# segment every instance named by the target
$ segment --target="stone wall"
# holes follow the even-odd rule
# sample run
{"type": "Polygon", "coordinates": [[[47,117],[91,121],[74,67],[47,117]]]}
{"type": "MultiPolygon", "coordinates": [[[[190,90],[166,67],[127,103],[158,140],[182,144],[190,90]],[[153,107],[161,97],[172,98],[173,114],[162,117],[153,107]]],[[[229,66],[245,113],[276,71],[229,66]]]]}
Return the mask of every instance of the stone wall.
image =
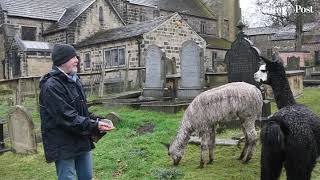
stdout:
{"type": "Polygon", "coordinates": [[[205,54],[205,64],[204,64],[206,72],[226,72],[227,68],[227,66],[225,62],[225,56],[227,51],[225,50],[215,49],[211,49],[207,48],[205,54]],[[216,58],[213,63],[213,59],[214,53],[216,54],[216,58]]]}
{"type": "Polygon", "coordinates": [[[54,33],[46,34],[45,37],[46,41],[56,43],[62,43],[75,44],[93,35],[99,31],[118,27],[123,26],[122,22],[107,3],[106,1],[102,0],[98,0],[95,2],[72,23],[69,26],[66,30],[60,31],[54,33]],[[102,7],[103,11],[103,21],[99,21],[99,8],[102,7]]]}
{"type": "MultiPolygon", "coordinates": [[[[127,24],[132,24],[148,20],[151,20],[159,16],[167,16],[175,12],[161,10],[159,13],[159,10],[155,8],[137,5],[132,4],[128,4],[127,7],[127,12],[126,10],[127,15],[123,18],[125,19],[127,24]]],[[[205,23],[205,30],[207,35],[218,35],[218,29],[217,20],[213,19],[205,18],[194,16],[184,14],[180,14],[196,32],[200,34],[201,32],[201,23],[205,23]]]]}
{"type": "Polygon", "coordinates": [[[182,43],[188,40],[192,40],[196,42],[201,48],[205,49],[207,43],[203,39],[192,30],[186,22],[182,20],[181,16],[176,15],[161,25],[156,29],[150,32],[143,35],[144,39],[142,43],[143,48],[142,51],[143,57],[141,62],[143,66],[145,61],[144,59],[146,50],[150,44],[155,44],[161,48],[165,51],[166,55],[169,59],[175,59],[176,63],[177,72],[180,73],[180,55],[179,55],[182,45],[182,43]],[[181,25],[180,23],[181,20],[181,25]]]}
{"type": "Polygon", "coordinates": [[[86,12],[79,16],[75,22],[73,22],[71,26],[76,28],[75,29],[75,39],[74,43],[76,43],[86,38],[91,36],[97,32],[101,30],[103,30],[115,28],[123,26],[123,24],[115,13],[111,8],[106,2],[105,0],[98,0],[86,10],[86,12]],[[102,7],[103,9],[103,21],[99,21],[99,8],[102,7]]]}
{"type": "Polygon", "coordinates": [[[135,23],[144,21],[151,20],[159,16],[159,11],[156,9],[151,7],[135,5],[133,4],[128,4],[126,10],[126,14],[124,18],[125,19],[127,24],[135,24],[135,23]]]}
{"type": "Polygon", "coordinates": [[[16,17],[8,17],[7,19],[10,23],[8,24],[11,24],[15,26],[16,29],[17,27],[18,36],[21,37],[21,27],[24,26],[31,27],[35,27],[37,28],[36,37],[36,41],[44,41],[44,39],[42,36],[43,31],[47,29],[47,28],[53,24],[53,22],[51,21],[39,20],[26,18],[16,17]]]}
{"type": "Polygon", "coordinates": [[[261,51],[262,55],[266,56],[268,55],[267,53],[268,49],[272,49],[272,52],[279,51],[293,51],[295,46],[295,40],[287,40],[271,41],[271,36],[273,35],[256,35],[252,36],[249,36],[250,42],[251,40],[255,47],[256,47],[261,51]]]}
{"type": "MultiPolygon", "coordinates": [[[[294,97],[297,97],[303,94],[303,87],[304,71],[297,70],[299,71],[286,71],[286,74],[288,79],[289,85],[294,97]]],[[[274,98],[271,86],[265,85],[267,88],[267,98],[272,99],[274,98]]]]}
{"type": "Polygon", "coordinates": [[[50,56],[29,56],[26,61],[27,65],[27,72],[26,76],[41,76],[47,73],[51,70],[52,66],[52,61],[50,56]]]}

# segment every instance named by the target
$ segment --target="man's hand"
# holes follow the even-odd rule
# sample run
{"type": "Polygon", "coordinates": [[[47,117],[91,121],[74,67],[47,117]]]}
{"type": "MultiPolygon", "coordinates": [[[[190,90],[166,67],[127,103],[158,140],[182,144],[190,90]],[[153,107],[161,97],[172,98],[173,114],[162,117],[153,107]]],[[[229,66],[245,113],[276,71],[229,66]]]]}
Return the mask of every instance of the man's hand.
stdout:
{"type": "Polygon", "coordinates": [[[110,124],[106,123],[102,121],[99,121],[98,123],[98,127],[99,131],[103,132],[108,131],[112,131],[110,130],[114,129],[114,126],[110,124]]]}

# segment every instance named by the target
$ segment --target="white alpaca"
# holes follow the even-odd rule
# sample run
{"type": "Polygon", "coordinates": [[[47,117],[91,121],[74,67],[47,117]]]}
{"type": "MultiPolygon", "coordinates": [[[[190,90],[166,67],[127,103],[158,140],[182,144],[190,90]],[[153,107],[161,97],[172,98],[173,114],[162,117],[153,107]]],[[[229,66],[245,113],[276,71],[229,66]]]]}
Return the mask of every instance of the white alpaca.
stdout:
{"type": "Polygon", "coordinates": [[[245,136],[245,146],[239,158],[244,162],[248,162],[251,158],[255,147],[257,134],[255,128],[255,121],[260,118],[262,113],[263,99],[260,90],[254,86],[250,84],[242,82],[237,82],[233,83],[230,83],[204,92],[198,95],[189,105],[185,112],[176,137],[168,148],[169,154],[173,160],[173,165],[178,165],[183,155],[191,133],[195,131],[199,132],[199,135],[201,139],[201,149],[200,168],[203,168],[205,151],[209,147],[209,164],[213,162],[214,158],[215,140],[215,126],[217,123],[231,120],[238,118],[240,119],[242,125],[242,129],[245,136]]]}

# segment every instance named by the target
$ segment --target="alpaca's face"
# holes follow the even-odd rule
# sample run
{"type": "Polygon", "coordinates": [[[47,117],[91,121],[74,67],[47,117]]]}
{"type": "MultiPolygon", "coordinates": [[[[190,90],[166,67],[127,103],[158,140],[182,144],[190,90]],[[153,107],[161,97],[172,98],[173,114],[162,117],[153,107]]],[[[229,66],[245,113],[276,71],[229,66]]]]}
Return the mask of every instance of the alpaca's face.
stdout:
{"type": "Polygon", "coordinates": [[[254,78],[256,82],[267,84],[268,76],[268,74],[265,63],[264,65],[261,65],[258,71],[254,74],[254,78]]]}
{"type": "Polygon", "coordinates": [[[172,154],[169,153],[169,156],[172,158],[173,162],[174,167],[175,166],[179,165],[179,163],[182,158],[182,156],[179,156],[172,154]]]}
{"type": "Polygon", "coordinates": [[[177,151],[175,151],[171,148],[169,146],[168,151],[168,155],[172,158],[173,162],[174,167],[175,166],[179,165],[179,163],[182,158],[182,154],[181,154],[177,151]]]}

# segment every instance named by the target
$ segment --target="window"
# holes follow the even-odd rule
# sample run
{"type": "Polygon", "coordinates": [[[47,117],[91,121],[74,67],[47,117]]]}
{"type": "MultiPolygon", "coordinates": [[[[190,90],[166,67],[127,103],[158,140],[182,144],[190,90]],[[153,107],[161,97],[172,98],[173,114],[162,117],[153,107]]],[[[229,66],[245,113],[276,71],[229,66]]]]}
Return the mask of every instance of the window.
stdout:
{"type": "Polygon", "coordinates": [[[139,19],[140,22],[142,22],[146,20],[145,14],[142,12],[140,12],[139,19]]]}
{"type": "Polygon", "coordinates": [[[90,69],[91,65],[91,57],[89,52],[87,53],[85,53],[84,58],[84,69],[86,70],[90,69]]]}
{"type": "Polygon", "coordinates": [[[32,51],[28,51],[27,53],[26,51],[26,55],[35,56],[37,56],[37,52],[32,51]]]}
{"type": "Polygon", "coordinates": [[[103,14],[103,8],[101,7],[99,7],[99,19],[100,23],[103,23],[104,19],[103,14]]]}
{"type": "Polygon", "coordinates": [[[200,27],[201,28],[200,31],[201,34],[206,34],[206,29],[205,22],[202,21],[200,27]]]}
{"type": "Polygon", "coordinates": [[[123,47],[119,47],[117,48],[105,49],[104,52],[104,62],[105,68],[115,67],[124,66],[125,64],[125,48],[123,47]]]}
{"type": "Polygon", "coordinates": [[[212,52],[212,68],[214,68],[214,65],[217,59],[217,52],[213,51],[212,52]]]}
{"type": "Polygon", "coordinates": [[[157,9],[153,11],[153,18],[159,17],[160,15],[160,11],[157,9]]]}
{"type": "Polygon", "coordinates": [[[119,66],[125,65],[125,49],[124,48],[120,48],[118,49],[119,57],[119,62],[118,60],[119,66]]]}
{"type": "Polygon", "coordinates": [[[36,41],[36,33],[37,29],[36,27],[32,27],[22,26],[21,29],[21,39],[23,40],[36,41]]]}

